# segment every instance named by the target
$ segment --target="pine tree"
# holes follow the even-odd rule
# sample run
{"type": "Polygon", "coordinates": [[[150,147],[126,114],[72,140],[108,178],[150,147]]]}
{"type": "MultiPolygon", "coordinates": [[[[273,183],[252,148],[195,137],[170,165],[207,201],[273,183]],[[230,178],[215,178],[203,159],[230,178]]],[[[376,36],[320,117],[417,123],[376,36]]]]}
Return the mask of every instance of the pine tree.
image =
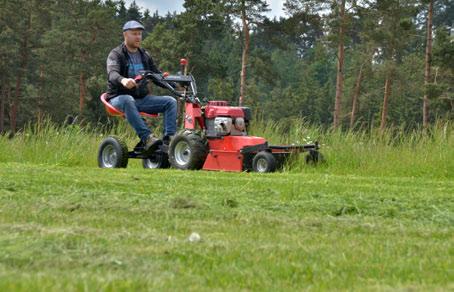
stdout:
{"type": "Polygon", "coordinates": [[[336,0],[287,0],[285,6],[290,11],[312,11],[312,13],[326,14],[324,17],[326,25],[328,26],[331,34],[328,39],[333,40],[333,44],[337,45],[337,60],[336,83],[336,89],[334,102],[333,121],[333,127],[338,128],[342,122],[342,101],[344,90],[344,84],[345,74],[344,70],[345,56],[345,44],[351,15],[356,7],[356,1],[336,0]]]}
{"type": "Polygon", "coordinates": [[[263,13],[269,11],[267,2],[263,0],[237,0],[233,1],[226,1],[225,5],[229,14],[241,20],[241,33],[243,38],[242,59],[241,64],[239,105],[243,105],[247,90],[247,68],[249,63],[250,43],[250,37],[251,39],[250,31],[253,26],[263,21],[263,13]]]}

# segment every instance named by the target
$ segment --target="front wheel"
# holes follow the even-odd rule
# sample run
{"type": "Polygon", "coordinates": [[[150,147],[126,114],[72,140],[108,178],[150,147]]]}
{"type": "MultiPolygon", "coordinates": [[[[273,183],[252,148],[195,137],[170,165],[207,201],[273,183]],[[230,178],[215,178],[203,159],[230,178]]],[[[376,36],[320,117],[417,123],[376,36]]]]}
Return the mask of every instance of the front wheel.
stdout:
{"type": "Polygon", "coordinates": [[[202,168],[208,153],[208,148],[206,143],[204,139],[198,135],[194,133],[182,133],[184,134],[179,134],[173,138],[169,148],[169,160],[171,165],[175,168],[185,170],[196,170],[202,168]]]}
{"type": "Polygon", "coordinates": [[[326,162],[322,154],[316,150],[310,150],[308,154],[306,155],[305,160],[306,164],[313,165],[315,165],[326,162]]]}
{"type": "Polygon", "coordinates": [[[117,137],[111,136],[103,140],[99,148],[98,155],[98,166],[101,168],[126,168],[128,164],[128,159],[129,157],[127,145],[120,139],[117,137]]]}
{"type": "Polygon", "coordinates": [[[276,159],[273,155],[272,153],[266,151],[262,151],[260,152],[259,152],[254,156],[252,165],[253,171],[261,173],[266,173],[273,172],[275,171],[277,167],[277,163],[276,159]]]}

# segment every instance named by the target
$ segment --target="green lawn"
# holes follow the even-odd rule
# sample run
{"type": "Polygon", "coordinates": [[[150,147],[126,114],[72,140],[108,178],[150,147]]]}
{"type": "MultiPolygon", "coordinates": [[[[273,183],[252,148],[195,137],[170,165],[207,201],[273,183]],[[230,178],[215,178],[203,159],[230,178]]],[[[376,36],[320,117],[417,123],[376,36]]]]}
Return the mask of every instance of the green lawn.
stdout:
{"type": "Polygon", "coordinates": [[[137,167],[124,170],[102,170],[95,167],[64,167],[5,162],[0,165],[0,291],[149,290],[297,290],[454,290],[454,180],[449,177],[432,178],[353,175],[336,175],[323,171],[261,175],[246,173],[237,174],[199,171],[146,171],[137,167]],[[191,243],[188,238],[193,231],[201,235],[201,241],[191,243]]]}

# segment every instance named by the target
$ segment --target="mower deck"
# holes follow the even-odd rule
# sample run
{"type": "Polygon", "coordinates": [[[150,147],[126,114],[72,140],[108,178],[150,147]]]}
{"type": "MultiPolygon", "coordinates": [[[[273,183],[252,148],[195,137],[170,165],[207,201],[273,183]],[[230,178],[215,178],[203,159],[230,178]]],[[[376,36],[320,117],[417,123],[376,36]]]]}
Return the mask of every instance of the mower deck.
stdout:
{"type": "Polygon", "coordinates": [[[217,170],[239,172],[252,170],[252,165],[253,157],[258,153],[262,151],[270,152],[276,159],[281,166],[291,154],[304,152],[315,151],[318,149],[318,144],[296,145],[269,146],[265,138],[250,136],[226,136],[219,139],[213,139],[208,141],[209,147],[209,152],[203,167],[204,170],[217,170]]]}

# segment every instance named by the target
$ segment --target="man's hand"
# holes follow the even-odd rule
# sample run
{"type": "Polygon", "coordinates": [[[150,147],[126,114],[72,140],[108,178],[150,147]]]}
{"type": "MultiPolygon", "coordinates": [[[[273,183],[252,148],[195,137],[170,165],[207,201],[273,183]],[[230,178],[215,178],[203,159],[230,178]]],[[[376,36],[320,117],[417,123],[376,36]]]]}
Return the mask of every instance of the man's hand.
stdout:
{"type": "Polygon", "coordinates": [[[134,79],[130,78],[124,78],[121,80],[121,84],[125,87],[129,89],[131,89],[137,86],[137,85],[134,79]]]}

